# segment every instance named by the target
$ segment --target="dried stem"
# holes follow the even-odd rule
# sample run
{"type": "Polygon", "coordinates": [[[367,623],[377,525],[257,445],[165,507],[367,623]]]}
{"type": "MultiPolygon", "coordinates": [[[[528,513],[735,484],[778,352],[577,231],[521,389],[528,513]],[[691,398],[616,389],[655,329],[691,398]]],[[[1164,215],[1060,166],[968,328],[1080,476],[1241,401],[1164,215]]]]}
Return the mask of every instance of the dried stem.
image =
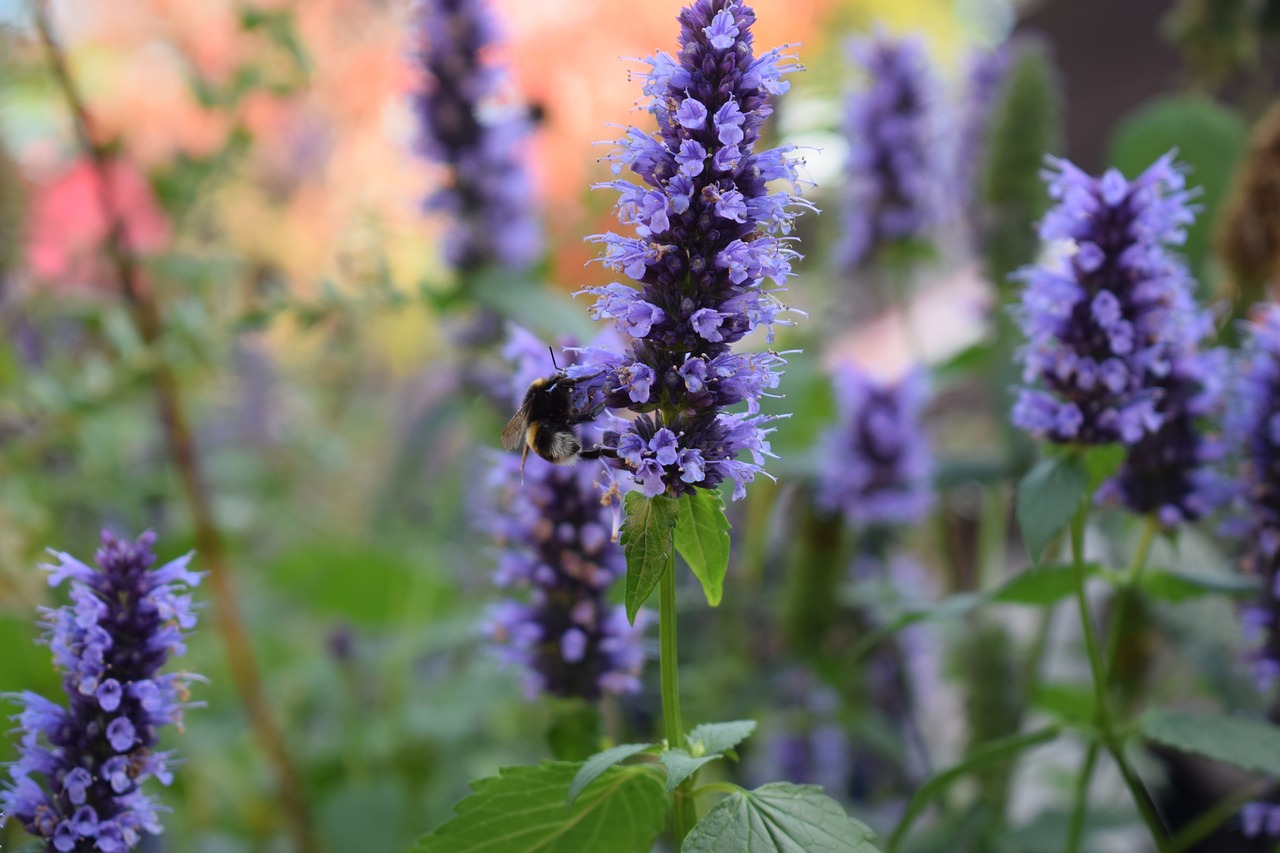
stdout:
{"type": "MultiPolygon", "coordinates": [[[[196,547],[211,586],[216,627],[225,649],[232,678],[248,716],[254,734],[273,771],[287,823],[298,853],[313,853],[318,849],[297,773],[265,695],[252,648],[240,616],[223,538],[218,529],[175,372],[159,358],[151,366],[151,377],[172,461],[176,468],[193,523],[196,547]]],[[[91,118],[69,72],[65,58],[54,37],[43,0],[32,0],[32,8],[51,71],[71,111],[78,140],[97,172],[100,202],[108,229],[105,247],[110,257],[139,336],[148,347],[154,347],[163,330],[162,316],[151,292],[140,280],[138,263],[126,241],[123,217],[113,198],[111,156],[93,134],[91,118]]]]}

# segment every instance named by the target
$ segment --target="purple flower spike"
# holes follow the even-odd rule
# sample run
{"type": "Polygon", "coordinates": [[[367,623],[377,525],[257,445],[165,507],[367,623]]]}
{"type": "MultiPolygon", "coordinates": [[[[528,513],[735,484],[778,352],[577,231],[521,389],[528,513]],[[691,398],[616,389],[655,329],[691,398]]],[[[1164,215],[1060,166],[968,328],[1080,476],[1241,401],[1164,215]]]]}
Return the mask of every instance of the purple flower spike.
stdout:
{"type": "Polygon", "coordinates": [[[879,31],[873,37],[851,40],[847,53],[865,78],[864,86],[850,95],[845,106],[844,131],[851,145],[846,166],[847,178],[842,200],[842,239],[837,249],[837,259],[846,267],[857,267],[873,260],[879,249],[894,242],[927,236],[943,215],[939,187],[947,165],[934,125],[938,86],[919,37],[895,39],[879,31]]]}
{"type": "Polygon", "coordinates": [[[932,461],[920,416],[927,397],[927,383],[922,372],[910,373],[896,384],[880,383],[855,367],[845,366],[836,371],[835,386],[838,409],[837,425],[822,438],[822,454],[827,463],[820,469],[818,501],[829,510],[841,512],[850,523],[861,527],[907,525],[922,521],[932,503],[932,461]]]}
{"type": "Polygon", "coordinates": [[[495,264],[511,269],[523,269],[536,260],[543,247],[536,218],[533,182],[522,157],[532,130],[527,109],[499,102],[507,81],[501,69],[484,62],[483,56],[497,40],[495,23],[483,0],[423,0],[418,12],[417,58],[425,78],[410,99],[420,125],[418,147],[423,156],[449,170],[448,184],[426,200],[426,210],[443,212],[452,222],[442,244],[448,261],[462,271],[495,264]]]}
{"type": "Polygon", "coordinates": [[[1244,567],[1261,580],[1260,597],[1242,611],[1245,633],[1254,648],[1249,656],[1260,691],[1269,691],[1280,676],[1280,307],[1268,306],[1262,309],[1245,345],[1245,353],[1232,394],[1233,404],[1227,422],[1230,445],[1239,448],[1242,455],[1237,497],[1241,514],[1235,527],[1247,547],[1244,567]]]}
{"type": "Polygon", "coordinates": [[[33,693],[8,694],[22,708],[16,717],[21,735],[18,761],[10,768],[11,781],[0,791],[0,809],[17,820],[51,850],[122,852],[135,848],[143,835],[161,832],[156,805],[140,786],[151,776],[170,784],[169,753],[154,751],[161,725],[181,725],[184,710],[195,705],[187,701],[189,683],[199,677],[189,674],[158,674],[170,656],[183,654],[185,630],[194,626],[193,604],[184,589],[198,584],[201,576],[186,569],[190,554],[152,571],[154,535],[148,531],[131,544],[104,532],[95,570],[61,552],[52,552],[58,564],[44,566],[54,587],[70,578],[72,605],[43,610],[46,643],[51,647],[70,704],[67,709],[33,693]]]}
{"type": "Polygon", "coordinates": [[[646,494],[678,497],[697,488],[713,489],[728,478],[738,499],[770,454],[768,418],[759,414],[759,397],[777,386],[783,358],[773,353],[734,353],[732,346],[761,325],[772,330],[784,308],[764,282],[785,283],[796,255],[785,237],[804,202],[797,197],[799,162],[791,146],[756,151],[761,125],[772,112],[769,97],[787,90],[780,76],[798,68],[785,46],[756,57],[753,50],[754,11],[736,0],[697,0],[680,12],[680,49],[676,57],[662,51],[646,59],[644,90],[659,130],[656,137],[629,127],[610,158],[618,175],[627,166],[643,183],[616,180],[603,185],[619,194],[617,213],[622,224],[635,226],[636,238],[607,234],[591,238],[609,247],[603,263],[632,281],[586,289],[597,297],[593,316],[613,320],[618,331],[634,339],[624,354],[604,348],[584,348],[583,363],[568,369],[588,398],[640,415],[632,421],[614,420],[602,443],[618,451],[610,464],[629,473],[646,494]],[[746,412],[730,414],[725,407],[744,403],[746,412]],[[769,181],[785,181],[786,189],[770,190],[769,181]]]}
{"type": "MultiPolygon", "coordinates": [[[[585,465],[559,466],[530,455],[521,477],[520,458],[506,453],[492,457],[483,504],[478,513],[481,528],[491,535],[499,550],[496,586],[523,595],[521,600],[507,600],[490,610],[487,629],[500,658],[526,669],[526,691],[531,698],[539,693],[595,700],[602,695],[636,692],[645,659],[644,633],[650,617],[643,610],[631,626],[622,606],[610,606],[605,597],[610,585],[625,573],[625,557],[612,535],[618,503],[617,488],[596,484],[601,468],[585,465]]],[[[514,329],[505,354],[517,367],[511,393],[517,403],[532,379],[549,375],[554,370],[547,346],[525,330],[514,329]]],[[[585,444],[595,445],[599,432],[588,426],[580,431],[585,444]]],[[[559,358],[562,365],[574,363],[572,350],[559,358]]],[[[668,451],[660,440],[659,453],[668,451]]]]}
{"type": "Polygon", "coordinates": [[[1199,375],[1192,361],[1196,347],[1210,330],[1210,318],[1196,307],[1191,296],[1189,272],[1169,248],[1183,242],[1192,213],[1181,173],[1175,167],[1170,153],[1130,182],[1113,169],[1101,178],[1091,177],[1064,160],[1052,160],[1046,177],[1054,204],[1039,228],[1052,260],[1020,272],[1025,287],[1018,315],[1027,343],[1023,352],[1025,388],[1020,391],[1012,415],[1013,424],[1054,443],[1136,445],[1159,429],[1173,411],[1172,401],[1161,405],[1172,374],[1199,375]]]}

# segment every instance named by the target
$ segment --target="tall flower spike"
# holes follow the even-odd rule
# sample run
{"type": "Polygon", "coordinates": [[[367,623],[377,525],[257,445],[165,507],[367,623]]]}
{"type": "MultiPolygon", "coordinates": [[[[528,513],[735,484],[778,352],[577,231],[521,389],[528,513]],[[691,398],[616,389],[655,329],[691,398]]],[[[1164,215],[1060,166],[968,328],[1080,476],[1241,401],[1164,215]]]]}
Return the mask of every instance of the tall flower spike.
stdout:
{"type": "MultiPolygon", "coordinates": [[[[538,692],[595,700],[602,695],[636,692],[646,654],[643,637],[649,614],[642,611],[631,625],[622,606],[610,606],[605,597],[609,586],[626,572],[621,547],[611,538],[615,490],[596,485],[599,469],[587,465],[559,466],[530,455],[521,477],[520,460],[512,454],[493,455],[480,522],[499,548],[495,582],[501,589],[527,593],[526,600],[505,600],[489,614],[489,631],[501,658],[526,668],[526,690],[532,699],[538,692]]],[[[516,367],[512,401],[517,404],[532,378],[550,376],[553,367],[547,347],[526,331],[515,329],[505,352],[516,367]]],[[[599,435],[586,430],[582,437],[591,445],[599,435]]]]}
{"type": "Polygon", "coordinates": [[[853,365],[843,365],[836,371],[834,382],[838,409],[837,422],[821,439],[821,455],[826,461],[819,473],[818,503],[830,510],[842,513],[849,523],[860,527],[909,525],[920,522],[930,508],[932,461],[920,414],[928,396],[927,381],[922,371],[911,372],[895,384],[880,382],[853,365]]]}
{"type": "Polygon", "coordinates": [[[1259,689],[1266,691],[1280,678],[1280,306],[1267,306],[1252,326],[1245,347],[1245,356],[1232,394],[1234,404],[1227,422],[1231,445],[1242,450],[1239,496],[1242,511],[1237,531],[1248,547],[1244,567],[1262,580],[1259,600],[1244,609],[1245,631],[1255,647],[1250,655],[1259,689]]]}
{"type": "Polygon", "coordinates": [[[1005,44],[994,48],[974,51],[967,58],[960,108],[963,112],[955,117],[959,139],[954,148],[955,208],[972,224],[980,214],[977,201],[985,165],[989,159],[987,152],[992,122],[1010,65],[1009,49],[1005,44]]]}
{"type": "Polygon", "coordinates": [[[96,570],[61,552],[51,552],[58,563],[45,566],[52,587],[70,579],[70,604],[56,609],[43,608],[45,638],[63,675],[63,688],[70,702],[66,708],[31,692],[10,695],[22,708],[16,719],[22,733],[19,759],[10,769],[11,780],[0,794],[0,806],[52,850],[123,853],[137,845],[144,833],[160,833],[157,804],[140,787],[151,776],[167,786],[172,780],[170,753],[152,751],[158,741],[157,729],[166,724],[181,725],[190,682],[198,677],[185,673],[159,674],[169,656],[185,654],[185,635],[196,623],[192,602],[185,589],[199,584],[200,575],[187,570],[190,554],[152,571],[154,534],[147,532],[130,544],[104,531],[96,570]]]}
{"type": "Polygon", "coordinates": [[[1207,333],[1208,317],[1194,307],[1187,268],[1168,249],[1182,243],[1192,216],[1183,180],[1169,153],[1131,182],[1113,168],[1100,178],[1091,177],[1066,161],[1054,159],[1045,175],[1054,204],[1040,226],[1041,239],[1050,243],[1051,260],[1018,273],[1026,283],[1018,315],[1025,338],[1023,381],[1033,387],[1021,388],[1012,413],[1013,424],[1054,443],[1101,444],[1119,441],[1132,446],[1159,429],[1164,420],[1159,403],[1165,392],[1161,382],[1207,333]]]}
{"type": "Polygon", "coordinates": [[[618,180],[602,185],[619,193],[617,211],[621,223],[635,226],[635,238],[610,233],[590,238],[606,247],[603,263],[634,281],[586,289],[598,297],[591,312],[598,319],[608,319],[634,340],[624,353],[599,347],[584,349],[584,363],[569,369],[582,395],[640,415],[630,423],[616,419],[603,441],[618,454],[610,463],[628,472],[650,497],[665,493],[674,497],[731,479],[738,499],[771,454],[758,398],[778,384],[782,358],[776,353],[733,353],[731,346],[761,325],[772,328],[785,308],[765,286],[766,278],[782,286],[796,256],[786,239],[801,202],[794,145],[756,151],[761,125],[772,112],[770,97],[788,90],[782,75],[798,68],[786,45],[755,57],[752,45],[753,10],[735,0],[697,0],[680,12],[680,50],[677,57],[660,51],[646,59],[645,92],[658,127],[657,136],[629,127],[611,158],[615,175],[628,166],[644,184],[618,180]],[[729,414],[725,407],[745,403],[746,412],[729,414]],[[780,179],[787,188],[771,192],[767,183],[780,179]]]}
{"type": "Polygon", "coordinates": [[[941,218],[942,192],[947,164],[936,131],[934,106],[937,100],[937,85],[922,42],[918,37],[895,39],[878,30],[873,36],[849,41],[848,56],[862,73],[864,84],[849,96],[844,110],[844,132],[850,144],[841,207],[841,240],[836,249],[838,262],[849,268],[871,263],[881,248],[899,241],[925,237],[941,218]]]}
{"type": "Polygon", "coordinates": [[[500,69],[485,62],[483,55],[496,40],[496,26],[483,0],[422,0],[416,21],[419,35],[417,54],[424,78],[410,100],[420,123],[419,152],[447,168],[450,182],[427,199],[426,209],[444,212],[452,221],[443,244],[447,260],[457,269],[468,270],[495,264],[518,270],[534,262],[542,248],[536,219],[532,181],[522,158],[531,129],[528,110],[499,102],[506,78],[500,69]]]}

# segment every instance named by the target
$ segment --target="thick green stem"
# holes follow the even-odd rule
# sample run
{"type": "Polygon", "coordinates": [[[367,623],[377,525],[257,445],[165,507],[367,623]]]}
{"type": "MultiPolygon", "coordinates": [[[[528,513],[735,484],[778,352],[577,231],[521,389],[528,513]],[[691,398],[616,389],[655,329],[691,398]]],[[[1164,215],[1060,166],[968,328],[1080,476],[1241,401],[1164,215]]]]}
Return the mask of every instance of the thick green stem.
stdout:
{"type": "Polygon", "coordinates": [[[1104,666],[1097,636],[1090,612],[1085,589],[1086,573],[1083,549],[1084,534],[1088,512],[1088,504],[1084,502],[1071,523],[1072,562],[1074,571],[1075,589],[1095,697],[1097,719],[1103,745],[1114,760],[1160,853],[1167,853],[1167,836],[1153,803],[1141,780],[1132,769],[1124,755],[1122,741],[1117,735],[1111,714],[1107,689],[1108,679],[1104,666]]]}
{"type": "MultiPolygon", "coordinates": [[[[684,735],[680,712],[679,697],[677,641],[676,578],[675,552],[673,547],[668,566],[659,586],[660,674],[665,735],[669,749],[684,748],[684,735]]],[[[672,793],[673,816],[676,845],[678,849],[688,832],[697,820],[691,795],[692,781],[691,776],[672,793]]]]}

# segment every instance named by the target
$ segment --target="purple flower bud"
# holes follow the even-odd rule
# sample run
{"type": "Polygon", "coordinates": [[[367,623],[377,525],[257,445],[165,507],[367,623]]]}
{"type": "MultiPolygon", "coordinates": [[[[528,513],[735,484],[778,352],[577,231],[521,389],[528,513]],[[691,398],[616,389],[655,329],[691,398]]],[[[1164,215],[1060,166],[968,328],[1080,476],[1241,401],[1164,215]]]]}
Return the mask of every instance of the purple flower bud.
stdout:
{"type": "Polygon", "coordinates": [[[752,32],[755,12],[736,0],[695,0],[681,12],[680,50],[673,56],[661,52],[649,58],[644,90],[659,128],[656,137],[628,128],[611,160],[629,166],[644,184],[617,180],[603,186],[618,192],[617,214],[622,225],[634,225],[643,253],[629,239],[610,234],[596,238],[609,246],[604,262],[625,273],[633,282],[596,289],[595,317],[612,320],[635,340],[624,354],[599,350],[568,371],[594,400],[641,415],[617,429],[610,440],[618,453],[608,464],[626,470],[646,494],[679,496],[696,488],[715,488],[727,478],[734,481],[738,498],[769,455],[758,398],[776,385],[782,359],[775,354],[737,355],[730,348],[761,325],[771,330],[785,308],[765,286],[766,277],[779,285],[788,279],[796,252],[782,239],[805,204],[795,193],[799,183],[793,145],[757,152],[762,122],[773,112],[769,97],[787,90],[780,76],[797,69],[785,47],[755,58],[752,32]],[[631,304],[653,305],[656,310],[636,322],[631,304]],[[746,415],[727,415],[725,407],[745,401],[746,415]],[[783,181],[789,189],[771,191],[767,181],[783,181]],[[739,452],[750,453],[751,462],[736,459],[739,452]],[[626,261],[643,254],[644,264],[626,261]]]}
{"type": "Polygon", "coordinates": [[[450,175],[446,185],[427,200],[426,209],[445,213],[451,224],[442,245],[450,263],[463,271],[495,263],[511,269],[522,269],[536,260],[543,247],[536,220],[534,184],[523,159],[532,130],[527,109],[498,103],[507,86],[504,72],[483,60],[497,39],[495,22],[482,0],[424,0],[419,15],[417,52],[424,78],[410,98],[420,125],[419,148],[424,157],[445,167],[450,175]]]}
{"type": "Polygon", "coordinates": [[[818,502],[829,510],[841,512],[850,523],[857,526],[910,525],[921,521],[932,503],[932,461],[920,416],[928,394],[924,374],[914,371],[895,384],[880,383],[854,366],[843,366],[837,371],[834,381],[838,408],[837,423],[820,440],[825,464],[820,468],[818,502]]]}
{"type": "Polygon", "coordinates": [[[171,781],[165,766],[165,753],[154,753],[159,725],[180,723],[192,674],[158,675],[191,621],[190,598],[181,589],[198,584],[201,576],[186,569],[189,555],[153,571],[155,535],[147,532],[130,544],[104,532],[95,570],[61,552],[52,552],[58,564],[44,566],[56,584],[71,580],[70,605],[43,611],[46,639],[63,674],[63,688],[70,702],[67,709],[30,692],[11,696],[21,705],[19,759],[10,769],[11,782],[0,788],[0,807],[54,850],[64,851],[96,849],[102,853],[124,853],[140,842],[142,833],[159,833],[155,804],[137,787],[151,775],[171,781]]]}
{"type": "Polygon", "coordinates": [[[850,145],[841,207],[843,212],[842,241],[837,248],[837,258],[845,267],[855,267],[871,262],[882,247],[898,241],[926,236],[942,216],[942,200],[937,190],[945,177],[946,165],[935,129],[933,109],[938,87],[926,57],[923,42],[917,37],[895,39],[880,31],[873,36],[851,41],[847,52],[864,77],[864,86],[850,95],[845,106],[844,131],[850,145]]]}
{"type": "Polygon", "coordinates": [[[1046,172],[1051,197],[1058,201],[1041,222],[1041,236],[1051,247],[1051,260],[1019,273],[1026,284],[1018,316],[1028,343],[1023,353],[1024,380],[1032,386],[1021,390],[1013,411],[1013,423],[1039,438],[1058,443],[1101,444],[1119,441],[1134,446],[1178,414],[1178,406],[1190,405],[1200,413],[1209,402],[1193,390],[1206,374],[1196,363],[1196,348],[1212,327],[1191,298],[1189,272],[1167,248],[1180,242],[1192,217],[1182,179],[1168,154],[1130,183],[1114,171],[1099,179],[1088,176],[1066,161],[1051,160],[1051,171],[1046,172]]]}

